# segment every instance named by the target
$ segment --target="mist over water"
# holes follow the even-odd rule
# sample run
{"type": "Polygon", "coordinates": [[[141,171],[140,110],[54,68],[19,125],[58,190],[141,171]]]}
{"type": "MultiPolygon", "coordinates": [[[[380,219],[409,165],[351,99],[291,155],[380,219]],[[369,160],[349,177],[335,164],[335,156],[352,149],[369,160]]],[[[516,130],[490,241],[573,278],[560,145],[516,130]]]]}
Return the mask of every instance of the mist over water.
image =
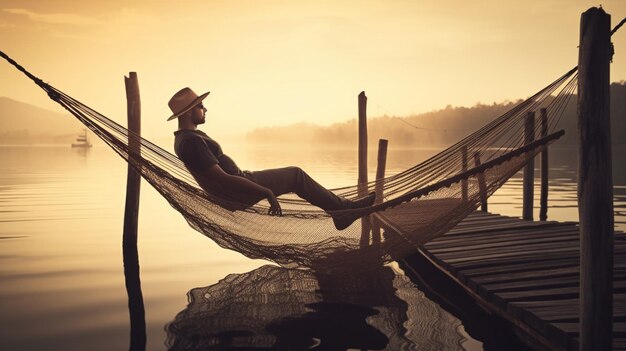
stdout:
{"type": "MultiPolygon", "coordinates": [[[[0,350],[107,350],[128,348],[129,338],[127,299],[124,283],[121,246],[126,174],[126,163],[107,148],[98,146],[88,149],[73,149],[68,146],[2,146],[0,150],[0,312],[0,350]]],[[[262,272],[283,275],[279,268],[260,268],[268,262],[248,259],[235,252],[224,250],[202,235],[192,230],[183,219],[157,192],[144,182],[141,191],[138,243],[146,318],[149,350],[165,349],[168,333],[164,328],[188,308],[187,292],[247,286],[262,272]],[[240,278],[239,286],[232,281],[240,278]]],[[[375,316],[352,321],[363,331],[377,330],[381,338],[369,340],[374,344],[401,345],[419,344],[420,349],[481,349],[481,343],[466,336],[460,322],[425,297],[398,269],[381,269],[380,281],[389,296],[385,301],[373,301],[363,294],[360,301],[379,313],[375,316]],[[387,329],[381,327],[391,322],[408,327],[387,329]]],[[[258,169],[296,165],[303,168],[322,184],[330,188],[354,184],[357,178],[356,151],[352,149],[271,148],[248,145],[238,147],[224,144],[224,151],[234,158],[242,169],[258,169]]],[[[576,193],[576,150],[552,148],[548,219],[553,220],[577,220],[576,193]]],[[[489,211],[514,216],[521,216],[521,173],[517,175],[489,199],[489,211]]],[[[392,149],[388,152],[387,175],[401,171],[439,151],[435,149],[392,149]]],[[[617,229],[626,230],[626,173],[621,164],[615,162],[615,221],[617,229]]],[[[281,330],[299,323],[313,323],[326,314],[323,304],[313,309],[303,309],[303,318],[287,323],[279,312],[276,326],[281,330]]],[[[331,300],[321,300],[314,287],[302,289],[305,303],[347,303],[345,298],[333,292],[331,300]]],[[[369,167],[371,180],[375,170],[375,152],[370,151],[369,167]]],[[[357,296],[370,288],[354,284],[351,295],[357,296]]],[[[535,218],[538,218],[539,181],[536,179],[535,218]]],[[[623,154],[624,149],[614,149],[614,155],[623,154]]],[[[306,275],[303,282],[319,278],[306,275]]],[[[208,314],[216,312],[201,304],[208,314]]],[[[236,318],[250,316],[240,311],[236,318]]],[[[247,295],[229,297],[236,301],[247,295]]],[[[367,315],[372,310],[359,310],[367,315]]]]}

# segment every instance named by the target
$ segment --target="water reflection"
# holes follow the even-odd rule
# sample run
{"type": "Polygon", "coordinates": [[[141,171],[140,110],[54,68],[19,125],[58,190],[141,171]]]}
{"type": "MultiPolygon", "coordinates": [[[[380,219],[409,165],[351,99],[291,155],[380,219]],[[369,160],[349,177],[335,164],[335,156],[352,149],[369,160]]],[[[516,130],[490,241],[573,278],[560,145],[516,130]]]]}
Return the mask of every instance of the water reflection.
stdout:
{"type": "MultiPolygon", "coordinates": [[[[270,266],[254,271],[266,262],[246,259],[235,252],[224,250],[190,228],[182,217],[151,187],[142,188],[138,246],[141,251],[141,279],[146,312],[147,350],[161,350],[166,337],[184,343],[194,332],[202,338],[212,332],[221,339],[242,342],[238,330],[251,331],[248,344],[259,348],[272,346],[294,333],[293,325],[305,325],[312,330],[296,337],[320,348],[319,335],[331,343],[328,328],[333,321],[345,321],[334,328],[344,332],[336,342],[340,345],[352,343],[350,334],[342,325],[352,325],[355,333],[372,332],[366,343],[391,350],[420,345],[419,349],[456,349],[463,338],[461,322],[424,297],[405,276],[390,267],[363,263],[350,274],[321,275],[314,271],[290,271],[270,266]],[[178,333],[163,328],[178,312],[182,315],[170,324],[182,328],[178,333]],[[192,286],[206,286],[190,291],[190,307],[180,312],[186,302],[185,293],[192,286]],[[279,308],[283,313],[264,313],[279,308]],[[226,277],[231,272],[249,272],[226,277]],[[201,323],[194,327],[193,319],[201,323]]],[[[129,343],[129,310],[123,277],[121,237],[127,164],[107,148],[95,146],[85,151],[63,147],[2,146],[0,152],[0,310],[0,350],[127,350],[129,343]]],[[[256,169],[293,164],[299,164],[328,187],[353,184],[357,178],[355,150],[287,150],[281,153],[252,149],[234,150],[243,168],[256,169]]],[[[550,159],[551,165],[548,219],[577,221],[576,194],[576,149],[554,149],[550,159]]],[[[521,216],[521,173],[488,200],[490,212],[521,216]]],[[[615,222],[618,229],[626,230],[626,164],[614,161],[615,222]]],[[[435,152],[430,150],[390,150],[388,158],[388,175],[403,170],[435,152]]],[[[615,158],[622,155],[626,149],[614,149],[615,158]]],[[[370,169],[374,169],[375,159],[370,158],[370,169]]],[[[474,340],[476,351],[483,348],[474,340]]]]}
{"type": "Polygon", "coordinates": [[[419,349],[424,350],[460,350],[464,337],[458,332],[459,322],[436,307],[403,275],[377,261],[363,262],[357,266],[344,266],[339,259],[320,262],[311,270],[295,270],[266,265],[247,273],[230,275],[214,285],[192,289],[188,294],[189,305],[166,326],[168,346],[170,350],[224,349],[331,350],[366,349],[379,350],[419,349]]]}

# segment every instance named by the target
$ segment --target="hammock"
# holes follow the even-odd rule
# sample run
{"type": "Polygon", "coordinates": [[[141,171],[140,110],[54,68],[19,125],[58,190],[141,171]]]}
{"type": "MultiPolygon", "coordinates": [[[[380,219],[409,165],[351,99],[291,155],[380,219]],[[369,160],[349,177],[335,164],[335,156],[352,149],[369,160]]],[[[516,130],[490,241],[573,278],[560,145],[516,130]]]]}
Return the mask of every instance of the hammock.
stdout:
{"type": "MultiPolygon", "coordinates": [[[[287,195],[278,199],[283,209],[283,217],[267,216],[269,205],[264,201],[240,211],[229,211],[221,199],[200,189],[192,176],[177,157],[34,76],[1,51],[0,55],[29,77],[48,94],[50,98],[60,104],[124,159],[178,211],[182,214],[191,227],[210,238],[223,248],[234,250],[248,257],[269,260],[285,266],[313,266],[317,262],[340,252],[352,252],[345,257],[357,262],[366,256],[377,255],[385,262],[409,255],[416,247],[446,232],[474,210],[485,196],[489,196],[524,166],[548,144],[563,135],[562,130],[528,144],[522,135],[526,113],[547,108],[548,129],[553,131],[576,87],[577,67],[571,70],[537,93],[454,145],[405,171],[364,185],[368,192],[382,188],[382,202],[368,208],[332,213],[336,216],[357,214],[364,216],[374,213],[401,226],[404,236],[389,230],[379,239],[362,238],[361,221],[357,221],[345,230],[337,231],[329,214],[294,196],[287,195]],[[482,165],[475,167],[467,166],[475,154],[479,155],[482,165]]],[[[358,197],[359,186],[331,189],[340,196],[353,199],[358,197]]],[[[540,123],[535,123],[534,135],[539,135],[540,123]]]]}

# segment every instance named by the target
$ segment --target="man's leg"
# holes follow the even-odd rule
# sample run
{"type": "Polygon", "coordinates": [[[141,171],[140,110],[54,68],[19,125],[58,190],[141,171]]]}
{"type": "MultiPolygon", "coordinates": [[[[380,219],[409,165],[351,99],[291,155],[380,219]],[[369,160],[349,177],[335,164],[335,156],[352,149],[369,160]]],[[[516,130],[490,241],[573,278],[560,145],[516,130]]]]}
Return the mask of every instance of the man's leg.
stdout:
{"type": "Polygon", "coordinates": [[[271,169],[252,172],[252,176],[257,183],[272,190],[276,196],[293,192],[303,199],[320,208],[327,211],[339,210],[349,208],[351,202],[336,195],[322,186],[314,180],[305,172],[301,169],[297,167],[284,167],[286,168],[271,169]]]}

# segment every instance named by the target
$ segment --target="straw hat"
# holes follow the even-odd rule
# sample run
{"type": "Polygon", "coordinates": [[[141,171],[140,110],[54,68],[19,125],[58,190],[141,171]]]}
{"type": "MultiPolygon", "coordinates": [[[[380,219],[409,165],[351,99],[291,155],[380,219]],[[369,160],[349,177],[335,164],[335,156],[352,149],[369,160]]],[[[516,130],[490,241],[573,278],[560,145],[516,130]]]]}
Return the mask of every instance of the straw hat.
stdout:
{"type": "Polygon", "coordinates": [[[171,110],[174,114],[166,120],[169,121],[178,117],[190,110],[198,104],[208,96],[210,92],[207,92],[199,96],[192,90],[188,87],[186,87],[177,92],[173,97],[169,100],[168,105],[171,110]]]}

